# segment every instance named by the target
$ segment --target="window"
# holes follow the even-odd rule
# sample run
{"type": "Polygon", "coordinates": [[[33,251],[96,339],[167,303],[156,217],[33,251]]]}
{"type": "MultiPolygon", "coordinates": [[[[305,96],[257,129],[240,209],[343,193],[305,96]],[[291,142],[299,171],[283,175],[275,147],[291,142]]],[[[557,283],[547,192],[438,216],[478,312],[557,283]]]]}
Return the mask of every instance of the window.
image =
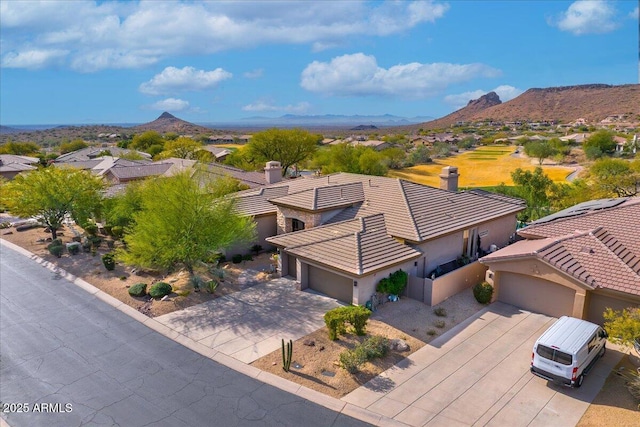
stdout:
{"type": "Polygon", "coordinates": [[[304,222],[297,219],[292,219],[292,230],[293,232],[303,230],[305,229],[305,224],[304,222]]]}
{"type": "Polygon", "coordinates": [[[588,353],[592,353],[590,352],[597,346],[598,342],[598,338],[595,334],[590,341],[588,345],[588,353]]]}
{"type": "Polygon", "coordinates": [[[560,363],[564,365],[572,365],[572,357],[570,354],[559,351],[543,345],[538,345],[537,349],[537,353],[540,357],[560,363]]]}

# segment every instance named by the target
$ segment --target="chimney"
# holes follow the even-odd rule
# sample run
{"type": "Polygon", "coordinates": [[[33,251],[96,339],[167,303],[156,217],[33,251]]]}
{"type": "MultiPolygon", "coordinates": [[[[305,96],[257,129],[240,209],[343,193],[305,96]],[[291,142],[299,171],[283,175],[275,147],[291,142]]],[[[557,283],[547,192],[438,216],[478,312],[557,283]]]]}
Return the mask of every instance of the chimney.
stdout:
{"type": "Polygon", "coordinates": [[[442,173],[439,175],[440,179],[440,188],[444,190],[455,192],[458,190],[458,179],[459,175],[458,172],[458,168],[453,166],[447,166],[442,169],[442,173]]]}
{"type": "Polygon", "coordinates": [[[279,182],[282,180],[282,168],[280,162],[276,161],[270,161],[266,163],[265,172],[265,179],[267,184],[271,184],[279,182]]]}

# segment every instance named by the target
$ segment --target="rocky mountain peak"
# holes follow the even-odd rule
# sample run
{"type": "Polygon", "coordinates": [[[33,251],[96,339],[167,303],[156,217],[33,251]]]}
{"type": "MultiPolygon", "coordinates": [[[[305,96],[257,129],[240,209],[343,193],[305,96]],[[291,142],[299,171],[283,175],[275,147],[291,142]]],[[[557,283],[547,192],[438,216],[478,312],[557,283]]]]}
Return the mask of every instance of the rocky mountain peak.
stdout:
{"type": "Polygon", "coordinates": [[[157,120],[162,119],[176,119],[176,117],[171,114],[167,112],[163,112],[158,118],[157,120]]]}
{"type": "Polygon", "coordinates": [[[470,100],[467,107],[473,107],[478,110],[483,109],[497,105],[501,104],[502,102],[496,92],[493,91],[483,95],[479,98],[474,100],[470,100]]]}

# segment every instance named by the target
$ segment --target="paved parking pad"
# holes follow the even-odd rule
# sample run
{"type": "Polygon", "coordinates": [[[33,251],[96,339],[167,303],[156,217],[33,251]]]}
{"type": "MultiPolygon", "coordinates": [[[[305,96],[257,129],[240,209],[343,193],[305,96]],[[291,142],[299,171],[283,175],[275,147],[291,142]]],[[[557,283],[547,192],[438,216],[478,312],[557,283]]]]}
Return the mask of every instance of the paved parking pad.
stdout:
{"type": "Polygon", "coordinates": [[[298,339],[324,326],[323,314],[327,311],[343,304],[336,300],[310,291],[298,291],[294,281],[284,278],[279,278],[214,300],[155,318],[160,323],[208,347],[246,363],[250,363],[269,353],[280,348],[282,339],[298,339]]]}
{"type": "Polygon", "coordinates": [[[489,308],[464,322],[410,356],[405,360],[362,387],[345,396],[342,400],[412,426],[550,426],[574,426],[597,394],[611,369],[619,360],[623,353],[610,350],[588,375],[581,389],[572,389],[554,385],[529,373],[531,350],[536,339],[554,322],[555,318],[525,311],[503,303],[494,303],[489,308]]]}

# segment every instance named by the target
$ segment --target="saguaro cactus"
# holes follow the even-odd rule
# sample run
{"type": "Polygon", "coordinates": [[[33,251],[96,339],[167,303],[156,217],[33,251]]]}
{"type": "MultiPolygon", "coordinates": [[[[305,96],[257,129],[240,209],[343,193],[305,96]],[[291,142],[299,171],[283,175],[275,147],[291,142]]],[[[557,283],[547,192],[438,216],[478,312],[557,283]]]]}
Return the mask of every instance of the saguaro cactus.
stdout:
{"type": "Polygon", "coordinates": [[[285,372],[289,372],[291,364],[292,359],[293,347],[293,343],[291,339],[285,346],[285,341],[286,340],[282,339],[282,359],[283,369],[285,372]]]}

